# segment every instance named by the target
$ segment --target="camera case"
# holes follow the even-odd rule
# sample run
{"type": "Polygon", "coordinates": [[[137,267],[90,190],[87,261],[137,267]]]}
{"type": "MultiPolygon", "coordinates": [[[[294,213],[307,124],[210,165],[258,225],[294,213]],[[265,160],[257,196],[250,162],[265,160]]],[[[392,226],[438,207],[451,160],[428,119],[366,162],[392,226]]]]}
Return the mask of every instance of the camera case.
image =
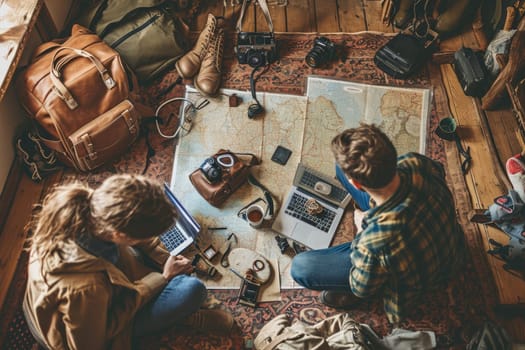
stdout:
{"type": "Polygon", "coordinates": [[[259,159],[254,155],[250,153],[235,153],[226,149],[222,149],[207,159],[189,175],[190,181],[199,194],[209,203],[214,206],[218,207],[247,180],[251,166],[259,164],[259,159]],[[249,161],[245,161],[238,157],[242,155],[251,157],[249,161]],[[225,157],[229,159],[228,163],[219,160],[225,157]],[[220,168],[220,175],[216,174],[218,168],[220,168]]]}
{"type": "Polygon", "coordinates": [[[430,51],[424,39],[419,38],[414,35],[403,33],[399,33],[378,50],[374,57],[374,62],[377,67],[392,77],[398,79],[406,79],[421,67],[430,55],[430,51]]]}
{"type": "Polygon", "coordinates": [[[463,47],[454,53],[454,62],[453,67],[459,81],[466,95],[476,97],[482,97],[488,88],[488,76],[481,56],[469,48],[463,47]]]}
{"type": "Polygon", "coordinates": [[[237,44],[235,48],[235,51],[239,64],[247,64],[254,68],[268,65],[276,61],[278,57],[277,44],[273,32],[241,32],[237,34],[237,44]]]}
{"type": "Polygon", "coordinates": [[[266,66],[274,62],[278,59],[278,46],[274,34],[273,25],[266,0],[259,0],[258,3],[263,13],[269,28],[269,32],[248,32],[242,31],[242,24],[247,4],[249,0],[243,0],[241,11],[236,27],[237,35],[237,41],[234,48],[235,54],[240,64],[247,64],[254,68],[266,66]]]}

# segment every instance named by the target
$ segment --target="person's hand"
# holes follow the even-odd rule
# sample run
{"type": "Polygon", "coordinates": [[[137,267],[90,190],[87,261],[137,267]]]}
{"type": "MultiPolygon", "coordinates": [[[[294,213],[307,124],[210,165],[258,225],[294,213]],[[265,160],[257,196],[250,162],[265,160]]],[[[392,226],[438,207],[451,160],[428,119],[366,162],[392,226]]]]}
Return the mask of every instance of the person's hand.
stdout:
{"type": "Polygon", "coordinates": [[[357,228],[357,232],[360,232],[362,229],[362,222],[365,215],[365,212],[358,209],[355,209],[354,212],[354,222],[357,228]]]}
{"type": "Polygon", "coordinates": [[[167,260],[164,265],[162,274],[165,279],[169,281],[169,280],[178,275],[185,274],[189,274],[193,272],[194,268],[192,265],[190,260],[183,256],[179,255],[175,256],[170,256],[167,260]]]}

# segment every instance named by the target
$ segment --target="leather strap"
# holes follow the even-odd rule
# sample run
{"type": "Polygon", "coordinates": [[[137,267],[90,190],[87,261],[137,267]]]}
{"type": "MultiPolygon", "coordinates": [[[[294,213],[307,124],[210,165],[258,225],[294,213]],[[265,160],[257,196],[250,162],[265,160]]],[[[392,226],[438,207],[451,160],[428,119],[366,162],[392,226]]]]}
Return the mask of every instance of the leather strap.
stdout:
{"type": "Polygon", "coordinates": [[[273,198],[269,190],[264,186],[251,174],[249,174],[248,177],[248,182],[252,185],[261,189],[265,198],[268,208],[266,216],[267,219],[272,219],[274,214],[274,203],[273,198]]]}
{"type": "MultiPolygon", "coordinates": [[[[266,0],[257,0],[258,3],[263,13],[268,25],[270,33],[274,31],[273,23],[270,14],[268,6],[266,0]]],[[[236,29],[237,32],[242,32],[242,24],[248,0],[244,0],[242,6],[239,18],[237,22],[236,29]]]]}
{"type": "Polygon", "coordinates": [[[98,58],[88,52],[87,51],[64,46],[56,50],[51,61],[50,72],[50,78],[58,95],[67,105],[72,110],[78,107],[78,104],[74,98],[61,80],[61,71],[65,65],[67,65],[72,60],[78,57],[84,57],[89,59],[94,65],[98,71],[107,89],[112,89],[116,84],[115,82],[107,70],[98,58]],[[70,50],[74,53],[58,58],[57,57],[58,53],[64,50],[70,50]]]}

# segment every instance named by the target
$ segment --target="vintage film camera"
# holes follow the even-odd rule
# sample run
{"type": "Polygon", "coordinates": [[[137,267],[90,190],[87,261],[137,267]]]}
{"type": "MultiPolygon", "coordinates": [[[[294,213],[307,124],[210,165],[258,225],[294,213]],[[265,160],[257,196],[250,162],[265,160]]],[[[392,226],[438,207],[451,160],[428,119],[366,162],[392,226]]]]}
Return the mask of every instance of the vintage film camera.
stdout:
{"type": "Polygon", "coordinates": [[[237,45],[235,48],[237,58],[240,64],[247,64],[254,68],[268,65],[276,61],[278,57],[276,41],[273,32],[239,32],[237,38],[237,45]]]}
{"type": "Polygon", "coordinates": [[[222,169],[218,162],[215,158],[211,157],[204,160],[204,161],[199,168],[203,174],[206,179],[207,180],[211,183],[214,183],[219,181],[222,177],[222,169]]]}
{"type": "Polygon", "coordinates": [[[239,18],[236,26],[237,36],[237,42],[235,48],[234,48],[236,56],[240,64],[247,64],[254,68],[266,66],[272,63],[278,59],[277,43],[274,35],[272,22],[266,0],[259,0],[258,2],[267,22],[269,28],[269,32],[246,32],[242,31],[242,23],[248,1],[249,0],[244,0],[242,6],[239,18]]]}
{"type": "Polygon", "coordinates": [[[309,67],[315,68],[320,66],[334,59],[336,55],[336,45],[332,41],[325,37],[320,36],[314,40],[314,44],[312,48],[306,56],[305,61],[309,67]]]}

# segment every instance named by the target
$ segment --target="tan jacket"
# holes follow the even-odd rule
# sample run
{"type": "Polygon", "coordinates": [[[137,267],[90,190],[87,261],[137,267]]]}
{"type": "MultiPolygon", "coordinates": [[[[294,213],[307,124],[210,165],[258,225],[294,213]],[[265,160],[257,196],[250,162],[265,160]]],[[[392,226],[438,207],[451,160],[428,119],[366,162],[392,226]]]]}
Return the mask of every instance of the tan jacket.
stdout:
{"type": "MultiPolygon", "coordinates": [[[[75,244],[70,244],[63,255],[55,254],[49,258],[42,264],[35,257],[35,250],[31,251],[28,272],[28,283],[24,300],[24,312],[33,333],[50,349],[130,349],[133,320],[137,310],[163,289],[167,283],[161,274],[145,266],[129,246],[120,246],[118,268],[107,260],[93,256],[75,244]]],[[[135,246],[161,267],[169,255],[158,239],[153,239],[147,243],[135,246]]]]}

